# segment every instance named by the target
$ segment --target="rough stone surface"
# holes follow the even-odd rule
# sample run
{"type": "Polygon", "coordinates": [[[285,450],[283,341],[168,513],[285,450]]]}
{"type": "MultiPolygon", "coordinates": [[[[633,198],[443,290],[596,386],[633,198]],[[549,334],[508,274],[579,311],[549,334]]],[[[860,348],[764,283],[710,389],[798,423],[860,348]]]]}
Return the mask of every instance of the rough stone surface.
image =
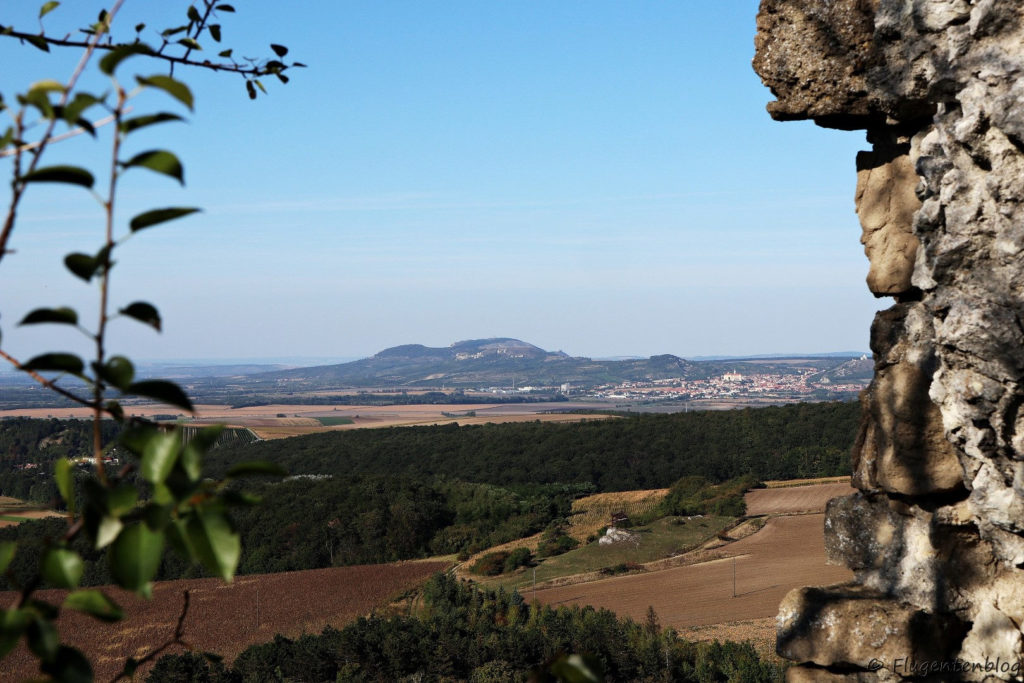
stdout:
{"type": "Polygon", "coordinates": [[[806,664],[793,670],[794,680],[858,680],[914,677],[914,672],[867,671],[864,659],[874,642],[893,657],[896,649],[922,647],[916,636],[941,623],[944,629],[926,649],[936,661],[981,664],[999,659],[1009,670],[976,670],[935,680],[1024,680],[1024,363],[1024,4],[1005,0],[761,0],[754,67],[778,99],[767,107],[776,120],[811,119],[824,126],[865,129],[872,148],[859,155],[856,200],[869,267],[868,286],[875,295],[896,297],[896,305],[878,315],[871,331],[876,377],[862,398],[863,422],[853,453],[853,484],[863,492],[831,503],[825,523],[829,557],[855,569],[854,587],[791,593],[781,608],[779,653],[806,664]]]}
{"type": "Polygon", "coordinates": [[[853,485],[864,490],[878,490],[907,495],[954,491],[963,487],[963,472],[954,449],[945,437],[940,411],[929,399],[929,390],[937,363],[933,342],[932,318],[920,303],[900,304],[878,314],[872,327],[871,341],[876,363],[874,380],[862,398],[863,417],[854,452],[853,485]]]}
{"type": "Polygon", "coordinates": [[[852,587],[802,588],[791,591],[783,600],[777,620],[777,652],[786,658],[818,665],[855,667],[869,672],[879,662],[893,666],[905,658],[926,661],[942,658],[951,641],[962,637],[963,626],[951,618],[928,613],[910,606],[902,605],[873,591],[852,587]]]}
{"type": "Polygon", "coordinates": [[[919,242],[912,229],[914,213],[922,206],[914,191],[919,181],[910,158],[908,145],[896,145],[880,151],[862,152],[857,155],[857,177],[856,206],[863,232],[861,240],[870,264],[867,280],[868,289],[877,296],[906,294],[914,290],[911,280],[919,242]]]}

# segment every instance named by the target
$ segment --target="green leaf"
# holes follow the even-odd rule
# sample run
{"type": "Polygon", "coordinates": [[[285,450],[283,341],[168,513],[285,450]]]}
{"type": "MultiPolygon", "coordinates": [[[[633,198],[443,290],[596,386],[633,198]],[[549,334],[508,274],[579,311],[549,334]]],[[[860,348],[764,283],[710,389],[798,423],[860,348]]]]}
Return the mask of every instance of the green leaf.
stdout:
{"type": "Polygon", "coordinates": [[[106,411],[110,414],[112,418],[119,422],[124,421],[124,412],[122,407],[118,401],[111,400],[106,402],[104,409],[106,411]]]}
{"type": "Polygon", "coordinates": [[[75,310],[67,307],[61,307],[54,309],[44,308],[36,309],[25,316],[18,325],[24,325],[44,323],[53,323],[77,325],[78,321],[78,317],[75,310]]]}
{"type": "Polygon", "coordinates": [[[271,44],[270,46],[277,56],[282,58],[286,56],[288,52],[288,48],[282,45],[276,44],[271,44]]]}
{"type": "Polygon", "coordinates": [[[27,626],[30,618],[26,610],[16,609],[8,609],[6,610],[0,610],[0,659],[6,656],[16,646],[27,626]]]}
{"type": "Polygon", "coordinates": [[[187,533],[186,521],[182,519],[174,519],[167,525],[166,530],[168,543],[178,555],[189,560],[191,562],[196,562],[198,559],[187,533]]]}
{"type": "Polygon", "coordinates": [[[39,12],[39,17],[40,19],[53,10],[57,8],[61,4],[56,0],[50,0],[42,5],[39,12]]]}
{"type": "Polygon", "coordinates": [[[47,42],[44,37],[35,35],[30,36],[26,36],[23,38],[35,47],[45,52],[49,52],[49,46],[47,42]]]}
{"type": "Polygon", "coordinates": [[[190,412],[195,412],[191,401],[181,388],[176,383],[160,380],[148,380],[140,382],[133,383],[125,393],[148,397],[167,404],[185,409],[190,412]]]}
{"type": "Polygon", "coordinates": [[[166,150],[150,150],[139,154],[122,164],[125,168],[138,167],[144,167],[156,172],[176,178],[180,183],[184,185],[183,168],[177,156],[166,150]]]}
{"type": "Polygon", "coordinates": [[[122,356],[114,356],[109,359],[105,365],[94,368],[100,378],[116,388],[122,390],[126,389],[132,382],[134,378],[134,367],[130,360],[122,356]]]}
{"type": "Polygon", "coordinates": [[[45,554],[42,565],[42,575],[52,585],[59,588],[76,588],[82,576],[84,564],[78,553],[72,550],[61,548],[51,548],[45,554]]]}
{"type": "Polygon", "coordinates": [[[123,619],[123,610],[118,604],[102,592],[95,589],[85,589],[71,592],[62,603],[64,607],[88,614],[102,621],[109,622],[115,622],[123,619]]]}
{"type": "Polygon", "coordinates": [[[217,42],[221,42],[221,25],[217,24],[212,24],[207,27],[210,33],[212,38],[217,42]]]}
{"type": "Polygon", "coordinates": [[[123,120],[120,125],[121,132],[130,133],[144,127],[164,122],[177,121],[184,121],[182,117],[172,113],[166,112],[161,112],[156,114],[139,116],[123,120]]]}
{"type": "Polygon", "coordinates": [[[193,22],[197,22],[201,21],[201,16],[195,6],[191,5],[188,8],[187,13],[188,19],[193,22]]]}
{"type": "MultiPolygon", "coordinates": [[[[12,541],[2,541],[0,544],[0,573],[5,572],[15,554],[17,546],[16,542],[12,541]]],[[[0,658],[2,658],[2,653],[0,653],[0,658]]]]}
{"type": "Polygon", "coordinates": [[[188,37],[177,40],[177,43],[190,49],[197,50],[202,50],[201,46],[195,39],[188,37]]]}
{"type": "Polygon", "coordinates": [[[64,260],[64,264],[73,274],[87,282],[89,282],[101,265],[97,259],[86,254],[78,253],[71,253],[66,256],[64,260]]]}
{"type": "Polygon", "coordinates": [[[157,434],[150,438],[143,452],[141,467],[141,474],[143,478],[152,483],[163,483],[177,460],[180,448],[180,436],[178,431],[157,434]]]}
{"type": "Polygon", "coordinates": [[[267,92],[261,81],[258,79],[253,79],[253,83],[265,94],[267,94],[267,92]]]}
{"type": "Polygon", "coordinates": [[[138,500],[138,491],[134,485],[128,484],[121,484],[109,489],[106,502],[107,510],[113,515],[119,516],[131,512],[135,507],[138,500]]]}
{"type": "Polygon", "coordinates": [[[148,596],[150,592],[149,584],[158,569],[163,550],[164,536],[162,532],[150,530],[144,523],[137,522],[124,529],[111,546],[108,555],[111,573],[117,584],[129,590],[148,596]]]}
{"type": "Polygon", "coordinates": [[[246,87],[249,98],[254,100],[257,96],[253,82],[250,80],[246,80],[246,87]]]}
{"type": "Polygon", "coordinates": [[[113,543],[124,528],[123,522],[117,517],[109,515],[104,515],[100,521],[96,529],[95,548],[99,550],[113,543]]]}
{"type": "Polygon", "coordinates": [[[230,49],[226,49],[218,53],[218,56],[224,58],[230,58],[234,50],[230,49]]]}
{"type": "Polygon", "coordinates": [[[215,7],[215,9],[226,12],[235,12],[235,8],[229,4],[220,4],[215,7]]]}
{"type": "Polygon", "coordinates": [[[191,110],[193,107],[193,96],[187,85],[168,76],[158,75],[147,77],[136,77],[139,84],[158,88],[164,91],[187,106],[191,110]]]}
{"type": "Polygon", "coordinates": [[[155,225],[195,213],[201,210],[197,208],[185,207],[170,207],[166,208],[153,210],[134,216],[130,223],[130,229],[133,232],[155,225]]]}
{"type": "Polygon", "coordinates": [[[38,169],[19,177],[21,183],[40,182],[57,182],[78,185],[91,189],[95,181],[94,176],[88,171],[79,167],[67,165],[57,165],[38,169]]]}
{"type": "Polygon", "coordinates": [[[104,74],[112,76],[120,64],[128,58],[137,55],[154,55],[155,51],[145,43],[138,42],[130,44],[118,46],[106,54],[99,62],[99,67],[104,74]]]}
{"type": "Polygon", "coordinates": [[[27,643],[30,650],[44,662],[51,662],[56,656],[59,645],[59,637],[55,625],[48,619],[38,616],[34,616],[27,625],[26,632],[27,643]]]}
{"type": "Polygon", "coordinates": [[[240,538],[226,517],[219,510],[199,509],[187,521],[187,531],[190,542],[203,566],[226,581],[231,581],[238,563],[241,549],[240,538]]]}
{"type": "Polygon", "coordinates": [[[48,674],[56,681],[63,683],[93,683],[93,673],[91,665],[87,658],[78,650],[72,647],[61,645],[57,650],[53,660],[42,664],[40,668],[43,672],[48,674]]]}
{"type": "Polygon", "coordinates": [[[134,302],[119,310],[120,314],[127,316],[152,327],[158,331],[161,331],[161,319],[159,313],[155,307],[146,302],[134,302]]]}
{"type": "Polygon", "coordinates": [[[55,464],[55,478],[58,489],[61,496],[67,506],[69,512],[74,516],[75,510],[75,499],[73,481],[73,464],[68,458],[59,458],[55,464]]]}
{"type": "Polygon", "coordinates": [[[66,353],[48,353],[34,357],[18,368],[24,371],[59,371],[81,376],[84,369],[84,363],[78,356],[66,353]]]}
{"type": "Polygon", "coordinates": [[[249,461],[236,464],[227,471],[227,476],[232,478],[244,476],[261,475],[279,477],[287,476],[287,471],[277,464],[265,461],[249,461]]]}

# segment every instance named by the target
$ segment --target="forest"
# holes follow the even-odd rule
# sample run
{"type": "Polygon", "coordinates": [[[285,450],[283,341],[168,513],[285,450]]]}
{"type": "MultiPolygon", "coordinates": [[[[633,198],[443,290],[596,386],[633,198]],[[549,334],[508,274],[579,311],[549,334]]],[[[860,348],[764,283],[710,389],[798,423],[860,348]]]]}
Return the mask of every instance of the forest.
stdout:
{"type": "MultiPolygon", "coordinates": [[[[263,478],[245,483],[247,496],[237,495],[239,502],[259,498],[260,504],[236,507],[232,514],[244,547],[238,573],[251,574],[392,561],[441,554],[468,554],[560,525],[566,519],[574,499],[594,492],[673,487],[656,515],[687,514],[702,511],[733,515],[742,514],[742,492],[762,479],[839,475],[849,472],[848,454],[857,426],[857,405],[836,402],[734,411],[632,416],[618,419],[569,424],[529,423],[475,426],[411,427],[338,432],[249,444],[229,440],[209,453],[205,469],[216,477],[236,462],[263,459],[282,465],[291,475],[285,479],[263,478]]],[[[54,459],[85,451],[87,423],[70,420],[5,420],[0,431],[0,495],[14,495],[45,503],[55,496],[51,473],[54,459]]],[[[0,531],[0,540],[18,540],[19,548],[7,576],[0,577],[0,589],[16,588],[28,575],[50,538],[60,537],[66,523],[57,518],[27,522],[0,531]]],[[[82,541],[74,546],[84,559],[83,586],[110,583],[103,555],[82,541]]],[[[166,552],[156,577],[161,580],[202,576],[202,569],[166,552]]],[[[82,470],[75,476],[79,489],[91,475],[82,470]]],[[[131,459],[125,455],[118,467],[131,467],[131,459]]],[[[115,437],[112,422],[106,438],[115,437]]]]}
{"type": "Polygon", "coordinates": [[[653,607],[643,624],[618,617],[611,611],[589,607],[553,607],[527,603],[517,592],[487,591],[438,573],[422,587],[420,604],[403,614],[366,616],[340,630],[328,627],[320,635],[305,635],[293,640],[278,635],[274,641],[248,648],[228,667],[218,661],[211,663],[200,654],[166,655],[159,660],[147,679],[151,683],[204,681],[210,683],[259,683],[276,680],[312,682],[329,681],[394,681],[417,675],[416,680],[466,680],[478,683],[555,679],[565,665],[567,653],[581,653],[588,667],[608,681],[740,681],[754,683],[782,680],[782,666],[762,659],[749,643],[694,643],[678,638],[674,630],[661,628],[653,607]]]}

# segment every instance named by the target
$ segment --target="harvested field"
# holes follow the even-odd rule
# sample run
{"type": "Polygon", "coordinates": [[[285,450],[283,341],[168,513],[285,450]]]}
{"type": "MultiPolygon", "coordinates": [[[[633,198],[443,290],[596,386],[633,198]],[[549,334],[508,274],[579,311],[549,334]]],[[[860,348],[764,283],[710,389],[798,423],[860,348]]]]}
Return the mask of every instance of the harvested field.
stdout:
{"type": "MultiPolygon", "coordinates": [[[[278,632],[291,638],[305,633],[318,633],[328,624],[339,627],[388,603],[432,574],[451,566],[446,562],[406,562],[237,577],[232,585],[215,578],[161,582],[155,586],[151,602],[115,588],[108,592],[126,611],[126,619],[110,626],[68,610],[60,621],[61,639],[85,651],[93,660],[97,680],[112,680],[128,656],[140,656],[171,638],[183,603],[183,590],[190,591],[190,608],[185,621],[184,639],[198,649],[219,653],[230,661],[249,645],[271,641],[278,632]]],[[[33,660],[22,643],[5,661],[4,680],[22,680],[38,674],[33,660]]],[[[67,591],[48,590],[36,594],[40,598],[57,604],[67,591]]],[[[16,592],[0,593],[0,606],[6,607],[14,601],[16,592]]],[[[179,652],[181,648],[170,648],[168,652],[179,652]]],[[[135,679],[144,680],[144,673],[135,679]]]]}
{"type": "Polygon", "coordinates": [[[848,482],[798,486],[758,489],[750,490],[745,497],[748,515],[783,514],[792,514],[812,512],[823,512],[827,501],[834,497],[852,494],[856,490],[848,482]]]}
{"type": "Polygon", "coordinates": [[[569,534],[578,540],[583,541],[590,535],[609,524],[611,514],[624,511],[627,516],[632,517],[648,512],[656,506],[667,494],[668,489],[654,489],[596,494],[578,499],[572,503],[572,514],[569,519],[569,534]]]}
{"type": "Polygon", "coordinates": [[[32,519],[40,519],[50,517],[63,517],[64,514],[49,510],[31,510],[27,511],[15,510],[0,510],[0,528],[17,525],[24,521],[32,519]]]}
{"type": "Polygon", "coordinates": [[[687,640],[701,642],[717,640],[722,641],[733,641],[737,642],[750,641],[761,656],[770,660],[780,662],[784,661],[775,653],[776,625],[775,617],[700,626],[686,627],[679,630],[680,636],[687,640]]]}
{"type": "Polygon", "coordinates": [[[825,565],[823,534],[824,514],[770,518],[761,531],[718,550],[728,555],[725,559],[660,571],[625,576],[537,591],[537,600],[552,605],[576,603],[606,608],[639,621],[644,618],[648,606],[654,605],[662,624],[678,628],[773,617],[777,612],[779,602],[789,590],[798,586],[831,584],[851,580],[852,574],[848,569],[825,565]],[[734,561],[736,574],[736,597],[732,596],[734,561]]]}

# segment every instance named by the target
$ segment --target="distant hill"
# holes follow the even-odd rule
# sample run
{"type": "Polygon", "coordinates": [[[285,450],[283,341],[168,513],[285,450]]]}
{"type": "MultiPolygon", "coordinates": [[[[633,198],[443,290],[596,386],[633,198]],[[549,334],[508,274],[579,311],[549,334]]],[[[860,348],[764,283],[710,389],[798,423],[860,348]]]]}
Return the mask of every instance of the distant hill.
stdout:
{"type": "MultiPolygon", "coordinates": [[[[697,379],[732,371],[745,372],[796,372],[793,361],[744,363],[740,361],[696,363],[670,354],[657,355],[646,358],[603,360],[571,356],[560,351],[551,352],[515,338],[490,338],[459,341],[445,347],[430,347],[418,344],[409,344],[388,348],[371,357],[347,363],[292,369],[249,376],[254,381],[275,383],[296,389],[325,387],[446,387],[451,388],[553,386],[569,384],[576,388],[625,382],[676,378],[697,379]]],[[[800,367],[826,371],[844,362],[847,358],[821,358],[800,360],[800,367]]]]}
{"type": "Polygon", "coordinates": [[[501,387],[548,386],[566,384],[589,386],[633,380],[648,380],[687,376],[693,371],[692,363],[672,355],[654,356],[648,359],[602,360],[570,356],[560,351],[551,352],[514,338],[491,338],[456,342],[447,347],[429,347],[418,344],[407,344],[386,349],[369,358],[342,364],[303,368],[260,374],[253,379],[289,381],[305,385],[368,387],[396,386],[409,387],[501,387]]]}

